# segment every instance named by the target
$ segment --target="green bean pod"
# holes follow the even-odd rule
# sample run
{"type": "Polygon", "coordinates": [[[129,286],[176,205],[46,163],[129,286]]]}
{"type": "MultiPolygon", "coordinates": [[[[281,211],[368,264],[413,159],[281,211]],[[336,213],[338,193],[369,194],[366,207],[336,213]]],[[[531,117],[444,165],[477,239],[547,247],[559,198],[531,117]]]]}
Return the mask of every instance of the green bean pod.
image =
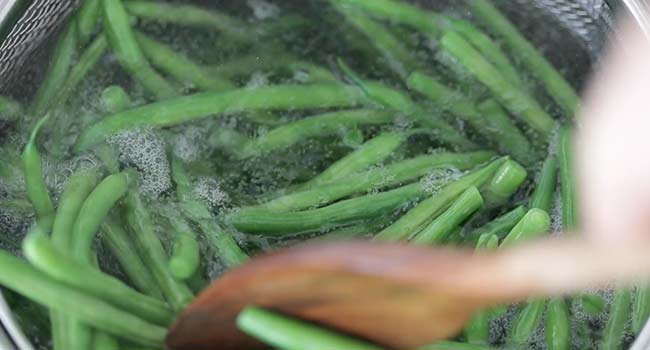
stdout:
{"type": "MultiPolygon", "coordinates": [[[[0,284],[58,312],[64,313],[82,321],[92,327],[145,346],[156,346],[162,343],[167,332],[166,328],[151,324],[128,312],[119,309],[98,298],[90,296],[64,284],[54,280],[22,260],[4,251],[0,251],[0,284]]],[[[91,348],[90,344],[85,348],[91,348]]]]}
{"type": "Polygon", "coordinates": [[[508,57],[494,41],[485,33],[469,22],[445,16],[444,18],[448,24],[448,30],[453,30],[463,35],[467,41],[471,43],[482,55],[500,71],[503,76],[516,86],[525,87],[524,83],[508,57]]]}
{"type": "Polygon", "coordinates": [[[155,40],[140,32],[135,32],[135,35],[146,57],[150,60],[152,64],[168,74],[172,76],[182,83],[193,85],[202,90],[206,90],[217,91],[230,89],[235,86],[228,81],[208,71],[190,59],[162,43],[155,40]]]}
{"type": "Polygon", "coordinates": [[[64,254],[54,246],[46,236],[40,233],[32,233],[23,240],[23,251],[28,260],[36,267],[55,279],[88,294],[102,299],[124,310],[128,310],[135,315],[153,323],[165,326],[169,325],[173,319],[173,315],[164,302],[137,292],[119,280],[98,270],[93,266],[81,263],[64,254]]]}
{"type": "Polygon", "coordinates": [[[488,180],[506,159],[501,158],[480,169],[466,175],[460,179],[447,185],[437,193],[426,199],[410,210],[399,219],[376,235],[375,239],[379,240],[394,241],[405,239],[420,229],[429,222],[431,218],[436,216],[444,210],[462,193],[471,186],[479,186],[488,180]]]}
{"type": "Polygon", "coordinates": [[[366,169],[371,166],[379,163],[390,156],[405,140],[411,133],[387,133],[381,134],[364,143],[353,152],[338,160],[325,170],[308,182],[300,186],[301,189],[305,189],[310,188],[352,175],[366,169]]]}
{"type": "Polygon", "coordinates": [[[545,332],[545,337],[547,348],[549,350],[570,350],[570,345],[571,327],[568,307],[565,301],[561,298],[554,298],[549,301],[547,305],[545,332]]]}
{"type": "Polygon", "coordinates": [[[158,299],[163,299],[163,296],[151,272],[144,263],[135,247],[134,243],[120,223],[113,218],[109,217],[102,223],[103,241],[108,247],[119,263],[122,269],[133,284],[137,289],[146,294],[158,299]]]}
{"type": "Polygon", "coordinates": [[[177,236],[174,243],[173,252],[169,261],[169,269],[173,276],[178,279],[183,280],[189,279],[196,272],[200,265],[200,257],[199,244],[192,233],[185,232],[177,233],[177,236]]]}
{"type": "MultiPolygon", "coordinates": [[[[70,177],[60,198],[53,225],[51,237],[53,243],[58,249],[65,250],[69,250],[72,240],[72,235],[74,224],[77,219],[80,210],[85,200],[97,184],[99,175],[97,169],[89,169],[89,170],[76,173],[70,177]]],[[[71,347],[68,336],[68,318],[63,314],[50,309],[50,315],[55,350],[65,350],[71,347]]]]}
{"type": "Polygon", "coordinates": [[[584,311],[591,315],[596,316],[601,314],[605,310],[606,304],[604,299],[600,295],[594,294],[586,294],[579,297],[579,301],[584,311]]]}
{"type": "Polygon", "coordinates": [[[130,23],[128,15],[121,0],[102,0],[104,17],[104,28],[110,45],[120,64],[150,93],[158,99],[168,99],[176,95],[175,89],[151,67],[138,44],[130,23]]]}
{"type": "Polygon", "coordinates": [[[193,299],[193,295],[186,285],[176,280],[171,274],[168,269],[167,263],[168,259],[161,243],[155,232],[151,217],[146,207],[137,193],[131,192],[126,196],[125,205],[126,203],[127,222],[133,231],[137,247],[145,264],[150,270],[168,302],[172,307],[174,311],[180,311],[193,299]]]}
{"type": "Polygon", "coordinates": [[[29,199],[33,206],[36,213],[38,226],[44,231],[49,232],[52,228],[54,218],[55,210],[46,185],[42,170],[41,155],[36,145],[36,139],[41,128],[47,121],[49,117],[45,116],[36,124],[24,149],[22,157],[26,192],[29,199]]]}
{"type": "Polygon", "coordinates": [[[411,55],[410,50],[383,25],[366,16],[358,10],[348,6],[337,5],[337,0],[331,1],[338,11],[344,15],[345,19],[368,38],[382,55],[390,69],[398,76],[402,79],[406,79],[409,73],[419,66],[417,60],[411,55]]]}
{"type": "Polygon", "coordinates": [[[249,306],[242,310],[237,318],[237,326],[243,332],[260,340],[269,345],[282,349],[290,349],[319,350],[326,349],[367,350],[380,348],[361,340],[354,339],[297,319],[293,318],[265,309],[249,306]]]}
{"type": "Polygon", "coordinates": [[[191,220],[197,223],[202,231],[206,241],[216,258],[221,261],[228,267],[234,267],[246,262],[249,258],[247,254],[242,250],[229,232],[226,232],[216,220],[205,203],[197,200],[193,197],[192,191],[192,182],[181,161],[176,157],[172,157],[171,165],[172,171],[172,176],[176,185],[176,192],[178,197],[181,201],[181,208],[186,216],[191,220]]]}
{"type": "Polygon", "coordinates": [[[425,190],[421,184],[415,183],[389,191],[340,201],[325,207],[305,211],[280,213],[266,210],[242,210],[230,215],[229,220],[239,231],[275,236],[280,236],[292,233],[299,233],[313,231],[329,225],[339,225],[356,221],[373,218],[386,214],[408,201],[417,200],[424,195],[425,190]]]}
{"type": "Polygon", "coordinates": [[[622,343],[626,330],[627,323],[630,316],[631,302],[631,292],[626,289],[620,289],[615,292],[614,299],[610,307],[610,315],[605,327],[601,343],[601,349],[606,349],[611,350],[622,349],[622,343]]]}
{"type": "Polygon", "coordinates": [[[204,92],[157,102],[130,109],[104,118],[89,128],[85,129],[79,136],[75,147],[75,151],[82,151],[110,136],[124,130],[140,127],[161,127],[175,125],[213,115],[220,115],[226,113],[281,109],[302,109],[340,107],[352,107],[366,102],[365,96],[355,87],[330,84],[321,84],[317,85],[284,85],[266,86],[255,88],[244,88],[223,92],[204,92]]]}
{"type": "Polygon", "coordinates": [[[476,50],[461,36],[457,33],[453,32],[447,32],[442,38],[440,43],[442,48],[454,57],[481,82],[488,87],[492,93],[511,113],[520,118],[532,128],[544,136],[549,137],[555,127],[555,122],[541,107],[533,98],[503,77],[496,67],[482,57],[480,53],[476,50]]]}
{"type": "Polygon", "coordinates": [[[143,19],[178,24],[188,26],[211,28],[224,33],[234,39],[245,42],[250,42],[254,37],[251,32],[247,30],[247,25],[231,17],[213,10],[190,5],[134,0],[125,1],[124,5],[130,14],[143,19]]]}
{"type": "Polygon", "coordinates": [[[632,330],[636,336],[639,334],[648,320],[650,316],[650,288],[646,287],[637,287],[635,293],[635,300],[634,304],[632,308],[632,330]]]}
{"type": "Polygon", "coordinates": [[[33,116],[40,116],[46,113],[49,108],[56,104],[55,97],[67,78],[75,53],[78,41],[78,36],[76,22],[74,18],[68,25],[57,41],[45,78],[41,83],[31,103],[29,110],[33,116]]]}
{"type": "Polygon", "coordinates": [[[544,162],[541,171],[538,176],[536,183],[535,189],[530,198],[529,203],[529,208],[538,208],[550,212],[557,181],[557,175],[558,169],[557,158],[553,155],[549,155],[544,162]]]}
{"type": "Polygon", "coordinates": [[[115,206],[117,202],[125,196],[128,190],[129,184],[128,174],[124,173],[110,175],[100,182],[94,190],[89,194],[81,208],[74,225],[72,237],[72,243],[73,255],[80,261],[88,262],[92,261],[91,253],[92,243],[102,223],[108,215],[109,211],[115,206]]]}
{"type": "Polygon", "coordinates": [[[483,198],[478,190],[475,186],[471,186],[461,194],[451,205],[447,210],[437,217],[427,226],[421,231],[411,238],[411,242],[417,245],[424,245],[439,244],[445,241],[452,231],[483,205],[483,198]]]}
{"type": "Polygon", "coordinates": [[[542,299],[538,300],[531,300],[519,311],[513,323],[509,337],[509,341],[518,348],[524,346],[541,321],[542,315],[546,306],[546,301],[542,299]]]}
{"type": "Polygon", "coordinates": [[[306,190],[291,193],[252,208],[279,212],[299,210],[326,204],[356,193],[361,193],[405,183],[425,175],[436,169],[442,169],[449,168],[463,170],[470,169],[490,159],[494,155],[489,152],[475,152],[471,153],[439,153],[421,156],[395,163],[382,168],[372,169],[365,172],[356,173],[339,180],[312,187],[306,190]]]}
{"type": "Polygon", "coordinates": [[[500,145],[501,151],[510,154],[518,161],[528,165],[532,164],[535,160],[533,147],[524,134],[515,124],[508,114],[497,101],[491,99],[488,99],[476,105],[477,110],[484,118],[488,119],[491,127],[491,131],[496,130],[495,133],[503,135],[497,144],[500,145]]]}
{"type": "Polygon", "coordinates": [[[100,0],[85,0],[79,10],[76,17],[76,21],[80,44],[85,44],[94,32],[98,24],[101,12],[100,0]]]}
{"type": "Polygon", "coordinates": [[[476,149],[477,145],[465,137],[465,136],[436,113],[428,111],[413,102],[410,97],[398,90],[389,87],[381,83],[364,80],[357,75],[339,58],[338,65],[343,71],[359,88],[366,98],[386,108],[392,109],[401,113],[405,113],[412,119],[424,127],[431,128],[431,132],[444,142],[450,145],[467,149],[476,149]]]}
{"type": "MultiPolygon", "coordinates": [[[[466,121],[477,131],[483,135],[494,144],[498,145],[499,149],[511,154],[517,159],[528,160],[530,156],[531,146],[527,139],[508,117],[493,111],[485,111],[475,106],[473,102],[461,94],[445,86],[433,78],[426,75],[420,72],[414,72],[409,77],[407,81],[409,88],[413,89],[422,94],[442,108],[451,112],[466,121]]],[[[482,106],[485,108],[490,106],[482,106]]]]}
{"type": "Polygon", "coordinates": [[[518,206],[512,210],[496,218],[482,226],[472,231],[467,235],[471,240],[475,240],[485,235],[495,235],[500,239],[506,236],[510,231],[525,215],[527,211],[526,207],[522,206],[518,206]]]}
{"type": "Polygon", "coordinates": [[[500,247],[508,247],[519,244],[523,241],[532,239],[548,232],[550,228],[550,217],[545,211],[538,209],[530,209],[526,214],[508,234],[502,242],[500,247]]]}
{"type": "Polygon", "coordinates": [[[103,90],[101,95],[101,99],[104,110],[110,113],[117,113],[127,109],[133,104],[129,95],[125,92],[123,88],[117,85],[111,85],[103,90]]]}
{"type": "Polygon", "coordinates": [[[567,127],[561,127],[559,135],[559,149],[558,153],[560,178],[562,201],[562,207],[563,229],[571,231],[577,229],[578,223],[576,188],[573,166],[572,130],[567,127]]]}
{"type": "Polygon", "coordinates": [[[97,332],[94,334],[93,345],[93,350],[121,350],[118,340],[104,332],[97,332]]]}
{"type": "Polygon", "coordinates": [[[485,185],[484,193],[487,206],[497,206],[506,202],[513,195],[526,179],[527,175],[527,170],[514,161],[508,160],[497,170],[490,182],[485,185]]]}
{"type": "Polygon", "coordinates": [[[67,101],[69,97],[88,73],[97,63],[106,52],[108,48],[108,43],[105,35],[102,33],[95,38],[81,54],[75,65],[71,68],[67,77],[58,90],[56,96],[56,101],[59,103],[63,103],[67,101]]]}
{"type": "Polygon", "coordinates": [[[344,131],[341,137],[341,143],[346,146],[352,148],[357,148],[364,143],[364,137],[363,132],[358,126],[354,126],[344,131]]]}
{"type": "Polygon", "coordinates": [[[571,86],[543,55],[533,46],[529,43],[526,39],[508,19],[488,0],[467,0],[472,12],[478,19],[484,23],[495,33],[501,36],[504,40],[505,44],[509,46],[512,53],[520,59],[528,68],[531,73],[543,83],[547,91],[564,111],[570,115],[575,115],[580,104],[580,100],[576,92],[571,86]]]}
{"type": "Polygon", "coordinates": [[[356,109],[331,112],[310,117],[278,127],[246,144],[241,152],[241,156],[246,158],[260,155],[275,150],[286,148],[302,140],[318,136],[322,136],[335,133],[342,129],[359,125],[369,125],[390,123],[394,117],[393,112],[368,109],[356,109]]]}

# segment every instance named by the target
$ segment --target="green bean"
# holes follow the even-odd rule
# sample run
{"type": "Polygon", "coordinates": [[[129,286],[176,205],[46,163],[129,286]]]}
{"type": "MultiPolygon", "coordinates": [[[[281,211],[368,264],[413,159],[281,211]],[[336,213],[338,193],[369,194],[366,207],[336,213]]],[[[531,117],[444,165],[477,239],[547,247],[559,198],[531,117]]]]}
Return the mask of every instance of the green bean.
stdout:
{"type": "Polygon", "coordinates": [[[536,183],[535,189],[530,198],[529,203],[529,208],[538,208],[550,212],[557,181],[557,167],[558,169],[557,158],[553,155],[549,155],[544,162],[536,183]]]}
{"type": "Polygon", "coordinates": [[[70,95],[88,73],[97,63],[105,53],[108,47],[108,43],[104,34],[102,33],[95,38],[81,54],[75,65],[71,68],[67,77],[60,87],[56,95],[56,99],[58,103],[65,103],[70,95]]]}
{"type": "Polygon", "coordinates": [[[211,90],[215,91],[231,89],[235,85],[217,75],[211,73],[188,58],[164,44],[153,39],[140,32],[135,32],[135,35],[146,57],[150,60],[152,64],[175,78],[182,83],[188,83],[202,90],[211,90]]]}
{"type": "Polygon", "coordinates": [[[483,205],[483,199],[479,191],[473,186],[471,186],[461,194],[451,205],[447,210],[437,217],[427,226],[421,231],[411,238],[411,242],[418,245],[426,245],[439,244],[445,241],[454,229],[458,226],[483,205]]]}
{"type": "Polygon", "coordinates": [[[262,110],[283,109],[299,109],[341,107],[352,107],[365,102],[364,95],[355,86],[323,85],[280,85],[255,88],[245,88],[224,92],[204,92],[149,104],[121,112],[107,117],[85,130],[79,135],[75,149],[80,152],[101,141],[105,138],[121,131],[142,126],[155,127],[161,127],[174,125],[213,115],[228,113],[262,110]]]}
{"type": "MultiPolygon", "coordinates": [[[[481,310],[473,315],[469,322],[466,325],[464,329],[464,335],[467,342],[474,344],[489,344],[489,322],[490,314],[489,310],[481,310]]],[[[493,250],[497,248],[499,240],[499,237],[494,234],[489,233],[483,234],[478,238],[476,245],[476,251],[479,252],[485,250],[493,250]]]]}
{"type": "Polygon", "coordinates": [[[498,130],[503,135],[499,142],[502,151],[510,154],[518,161],[528,165],[534,162],[536,158],[533,152],[533,148],[529,141],[519,128],[515,125],[513,121],[499,103],[492,99],[487,99],[475,106],[478,111],[484,118],[488,119],[493,129],[498,130]]]}
{"type": "Polygon", "coordinates": [[[529,210],[526,214],[512,229],[501,243],[501,247],[510,247],[516,244],[519,244],[523,241],[532,239],[548,232],[550,228],[550,217],[545,211],[534,208],[529,210]]]}
{"type": "MultiPolygon", "coordinates": [[[[99,175],[96,168],[74,174],[68,181],[59,201],[52,229],[52,242],[58,249],[65,250],[69,249],[72,241],[72,235],[74,224],[77,219],[80,210],[85,200],[97,184],[99,175]]],[[[55,350],[62,350],[69,349],[71,345],[68,338],[68,318],[63,314],[50,310],[50,317],[53,328],[53,338],[56,338],[55,350]]]]}
{"type": "Polygon", "coordinates": [[[185,307],[188,302],[192,300],[193,296],[190,290],[182,283],[174,279],[167,267],[167,256],[159,239],[155,232],[151,217],[141,198],[137,193],[131,192],[126,196],[125,205],[126,203],[127,222],[134,232],[134,237],[142,259],[151,272],[162,291],[167,301],[172,307],[174,311],[178,311],[185,307]]]}
{"type": "Polygon", "coordinates": [[[354,126],[349,129],[344,131],[341,137],[341,143],[346,146],[352,148],[357,148],[364,143],[364,137],[363,132],[358,126],[354,126]]]}
{"type": "Polygon", "coordinates": [[[375,239],[381,240],[394,241],[405,239],[426,225],[429,220],[448,208],[452,201],[471,186],[479,186],[490,178],[501,164],[506,160],[503,158],[492,162],[488,165],[480,169],[470,173],[458,180],[447,185],[437,193],[426,199],[410,210],[399,219],[376,235],[375,239]]]}
{"type": "Polygon", "coordinates": [[[248,75],[261,70],[279,70],[286,69],[293,72],[305,71],[309,77],[303,82],[318,83],[339,83],[338,78],[327,69],[314,64],[289,55],[283,52],[270,51],[239,57],[233,60],[214,66],[206,67],[211,73],[231,80],[242,75],[248,75]]]}
{"type": "Polygon", "coordinates": [[[58,312],[72,316],[95,328],[132,341],[142,345],[156,345],[162,342],[167,332],[165,328],[151,324],[127,312],[120,310],[100,299],[90,296],[64,284],[56,281],[20,259],[0,250],[0,284],[52,309],[58,312]]]}
{"type": "Polygon", "coordinates": [[[573,230],[577,229],[578,223],[576,188],[573,167],[573,150],[571,130],[567,127],[561,127],[559,134],[559,149],[558,153],[560,178],[562,201],[562,208],[563,228],[566,230],[573,230]]]}
{"type": "Polygon", "coordinates": [[[528,68],[532,74],[542,81],[548,93],[553,97],[557,104],[563,108],[565,112],[571,115],[575,115],[579,106],[579,98],[573,88],[536,48],[529,43],[526,39],[508,19],[499,12],[499,10],[486,0],[468,0],[467,2],[470,6],[473,13],[477,18],[483,22],[494,32],[502,37],[504,41],[510,48],[512,53],[518,57],[528,68]]]}
{"type": "Polygon", "coordinates": [[[34,116],[40,116],[46,113],[49,108],[53,106],[56,102],[54,98],[66,79],[74,56],[77,45],[77,30],[76,21],[74,18],[68,25],[57,41],[46,75],[46,78],[42,81],[30,106],[30,114],[34,116]]]}
{"type": "Polygon", "coordinates": [[[475,240],[484,235],[495,235],[500,239],[506,236],[510,231],[525,215],[527,211],[526,207],[522,206],[518,206],[512,210],[502,215],[482,226],[472,231],[467,235],[470,239],[475,240]]]}
{"type": "Polygon", "coordinates": [[[133,104],[128,94],[124,90],[123,88],[117,85],[111,85],[102,91],[101,98],[102,103],[103,107],[107,112],[112,113],[117,113],[129,108],[133,104]]]}
{"type": "Polygon", "coordinates": [[[442,48],[454,57],[482,83],[488,87],[492,93],[509,111],[523,120],[533,129],[537,131],[546,137],[549,137],[555,126],[555,122],[539,105],[535,100],[526,93],[503,77],[496,67],[486,60],[461,36],[457,33],[451,32],[447,32],[442,38],[440,43],[442,48]]]}
{"type": "Polygon", "coordinates": [[[89,194],[80,210],[74,225],[72,237],[72,249],[76,258],[80,261],[88,262],[92,261],[91,253],[92,243],[102,223],[116,203],[125,196],[128,191],[129,185],[129,179],[127,173],[121,173],[110,175],[100,182],[94,190],[89,194]]]}
{"type": "Polygon", "coordinates": [[[237,326],[243,332],[279,349],[299,349],[303,350],[342,349],[350,350],[357,349],[369,350],[379,348],[367,342],[348,337],[303,321],[268,310],[252,306],[243,309],[237,317],[237,326]]]}
{"type": "Polygon", "coordinates": [[[232,236],[232,235],[225,231],[215,219],[205,203],[199,201],[194,198],[191,179],[186,172],[182,163],[177,157],[172,157],[171,165],[172,171],[172,176],[176,185],[176,192],[178,197],[181,201],[181,207],[188,218],[197,223],[202,231],[206,241],[216,258],[221,261],[228,267],[234,267],[240,265],[248,260],[248,256],[239,246],[232,236]]]}
{"type": "Polygon", "coordinates": [[[31,133],[29,140],[24,148],[22,158],[26,192],[29,199],[33,206],[36,213],[38,226],[45,232],[49,232],[53,225],[55,210],[47,188],[42,170],[41,156],[36,145],[36,138],[43,125],[48,121],[49,117],[47,115],[39,120],[31,133]]]}
{"type": "Polygon", "coordinates": [[[471,100],[445,86],[431,77],[419,72],[415,72],[409,76],[407,83],[410,88],[419,92],[441,107],[451,112],[466,121],[477,131],[482,134],[490,141],[498,146],[500,150],[513,155],[517,159],[521,159],[526,161],[530,158],[531,146],[529,142],[509,118],[505,117],[502,113],[488,112],[475,106],[471,100]]]}
{"type": "Polygon", "coordinates": [[[140,257],[134,245],[134,243],[129,237],[125,230],[115,218],[109,216],[102,224],[102,237],[103,241],[108,247],[119,263],[122,269],[133,284],[137,289],[146,294],[158,299],[163,299],[163,296],[153,276],[140,257]]]}
{"type": "Polygon", "coordinates": [[[255,233],[273,236],[280,236],[292,233],[299,233],[317,230],[325,226],[333,226],[360,220],[368,219],[384,215],[406,202],[419,199],[425,192],[424,186],[416,182],[390,191],[345,200],[320,208],[305,211],[280,213],[266,210],[241,210],[230,215],[229,220],[238,230],[249,233],[255,233]]]}
{"type": "Polygon", "coordinates": [[[622,348],[622,342],[626,332],[626,326],[630,315],[631,303],[631,292],[626,289],[620,289],[615,292],[614,299],[610,307],[610,315],[605,327],[601,343],[600,349],[614,350],[622,348]]]}
{"type": "Polygon", "coordinates": [[[438,115],[430,112],[417,105],[405,94],[397,90],[378,82],[363,80],[348,67],[343,60],[339,59],[338,64],[343,71],[359,88],[367,98],[384,107],[396,110],[402,113],[406,113],[412,119],[426,127],[431,128],[434,134],[443,141],[451,145],[467,149],[476,149],[477,147],[473,142],[467,139],[464,135],[454,128],[438,115]]]}
{"type": "Polygon", "coordinates": [[[366,37],[368,38],[382,55],[390,69],[398,76],[402,79],[406,79],[409,73],[419,66],[418,62],[411,54],[409,49],[384,26],[367,17],[359,11],[349,6],[337,5],[338,0],[332,0],[331,2],[338,11],[344,15],[345,19],[349,22],[366,37]]]}
{"type": "Polygon", "coordinates": [[[489,61],[499,70],[503,76],[516,86],[524,88],[524,84],[509,59],[501,49],[499,45],[494,42],[489,36],[467,21],[444,16],[443,23],[448,23],[447,29],[455,31],[463,35],[465,39],[469,42],[489,61]]]}
{"type": "Polygon", "coordinates": [[[97,332],[94,336],[93,345],[93,350],[119,350],[120,346],[115,338],[105,333],[101,332],[97,332]]]}
{"type": "Polygon", "coordinates": [[[115,55],[122,66],[151,94],[159,99],[167,99],[175,96],[176,93],[173,87],[151,67],[138,44],[134,33],[129,22],[129,18],[121,0],[103,0],[104,26],[108,41],[115,55]]]}
{"type": "Polygon", "coordinates": [[[353,194],[367,192],[375,189],[388,187],[406,182],[425,175],[438,168],[452,168],[462,170],[470,169],[490,159],[493,155],[489,152],[475,152],[462,154],[450,153],[438,153],[416,157],[389,165],[384,168],[371,169],[365,172],[353,174],[339,180],[312,187],[306,190],[292,193],[267,202],[253,208],[279,212],[299,210],[329,203],[353,194]]]}
{"type": "Polygon", "coordinates": [[[243,157],[251,157],[260,155],[275,150],[286,148],[302,140],[308,139],[313,137],[327,135],[349,127],[367,124],[369,125],[390,123],[394,116],[392,112],[367,109],[356,109],[354,110],[346,110],[326,113],[299,120],[279,127],[245,144],[241,153],[243,157]]]}
{"type": "Polygon", "coordinates": [[[393,133],[383,133],[365,142],[353,152],[338,160],[325,170],[311,180],[299,187],[301,189],[307,189],[343,178],[366,169],[371,166],[379,163],[387,158],[403,143],[410,133],[398,132],[393,133]]]}
{"type": "Polygon", "coordinates": [[[129,13],[139,18],[196,27],[205,27],[222,32],[234,39],[245,42],[252,41],[254,37],[247,27],[245,23],[239,21],[234,18],[215,11],[190,5],[173,4],[147,1],[128,0],[124,4],[129,13]]]}
{"type": "Polygon", "coordinates": [[[586,294],[579,297],[579,301],[584,311],[591,315],[596,316],[600,314],[604,311],[606,305],[604,299],[600,295],[592,294],[586,294]]]}
{"type": "Polygon", "coordinates": [[[181,280],[185,280],[190,278],[196,272],[200,265],[200,257],[199,244],[196,239],[192,229],[180,218],[167,218],[174,223],[172,225],[176,231],[176,235],[174,243],[173,252],[169,260],[169,270],[174,277],[181,280]]]}
{"type": "Polygon", "coordinates": [[[50,276],[54,279],[73,287],[90,295],[100,298],[143,319],[161,325],[169,325],[172,320],[173,315],[164,302],[137,292],[119,280],[98,270],[90,265],[79,262],[64,254],[54,246],[46,236],[40,233],[32,233],[23,240],[23,251],[28,260],[36,267],[50,276]]]}
{"type": "Polygon", "coordinates": [[[100,0],[85,0],[82,6],[79,8],[78,13],[76,18],[76,22],[78,30],[79,42],[81,45],[85,44],[94,32],[97,26],[101,12],[100,4],[100,0]]]}
{"type": "Polygon", "coordinates": [[[541,320],[547,302],[543,299],[536,299],[528,302],[519,312],[515,318],[509,336],[509,341],[518,348],[520,348],[526,344],[531,335],[536,329],[541,320]]]}
{"type": "Polygon", "coordinates": [[[570,342],[571,328],[569,311],[565,301],[561,298],[554,298],[549,301],[547,306],[545,330],[545,337],[548,350],[568,350],[570,347],[570,342]]]}
{"type": "Polygon", "coordinates": [[[464,343],[449,341],[439,341],[423,347],[417,349],[428,350],[497,350],[487,345],[473,344],[464,343]]]}
{"type": "Polygon", "coordinates": [[[490,182],[485,185],[484,193],[487,206],[496,206],[506,202],[513,195],[526,179],[527,175],[527,171],[520,165],[514,161],[508,160],[497,170],[490,182]]]}
{"type": "Polygon", "coordinates": [[[632,308],[632,330],[635,335],[639,334],[647,322],[650,315],[650,288],[646,287],[637,287],[635,293],[635,300],[634,304],[632,308]]]}

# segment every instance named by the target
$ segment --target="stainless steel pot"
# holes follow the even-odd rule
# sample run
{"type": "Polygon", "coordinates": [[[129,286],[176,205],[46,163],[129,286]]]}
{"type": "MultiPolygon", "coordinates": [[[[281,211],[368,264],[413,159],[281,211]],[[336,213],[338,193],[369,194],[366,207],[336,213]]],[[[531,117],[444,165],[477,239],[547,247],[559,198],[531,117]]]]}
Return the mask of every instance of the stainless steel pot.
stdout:
{"type": "MultiPolygon", "coordinates": [[[[549,27],[562,27],[564,32],[568,31],[582,44],[580,57],[569,60],[575,65],[586,65],[597,62],[607,40],[624,40],[617,37],[614,27],[616,13],[631,15],[650,39],[650,1],[642,0],[494,0],[530,38],[540,38],[540,43],[549,38],[537,32],[547,32],[549,27]]],[[[44,49],[48,47],[48,39],[54,34],[83,0],[0,0],[0,93],[10,93],[9,88],[14,77],[21,76],[27,68],[34,55],[43,55],[44,49]]],[[[10,309],[0,293],[0,350],[30,350],[34,348],[15,321],[10,309]]],[[[630,350],[650,350],[650,323],[648,323],[630,350]]],[[[569,48],[569,56],[578,51],[569,48]]],[[[564,57],[555,57],[556,61],[563,62],[564,57]]],[[[551,40],[563,38],[551,35],[551,40]]],[[[561,54],[566,57],[566,51],[561,54]]],[[[418,0],[424,2],[430,0],[418,0]]]]}

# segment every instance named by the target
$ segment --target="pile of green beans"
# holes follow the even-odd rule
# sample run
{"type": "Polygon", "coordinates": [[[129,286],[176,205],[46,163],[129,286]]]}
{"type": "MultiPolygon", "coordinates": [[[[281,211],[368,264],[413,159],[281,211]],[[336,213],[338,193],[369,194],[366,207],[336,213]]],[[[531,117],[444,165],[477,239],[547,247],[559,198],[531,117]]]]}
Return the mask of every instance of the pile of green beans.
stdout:
{"type": "MultiPolygon", "coordinates": [[[[161,1],[121,0],[85,0],[57,38],[43,79],[31,96],[0,96],[0,122],[10,128],[0,150],[0,286],[12,292],[10,301],[21,323],[39,325],[38,335],[49,334],[53,350],[163,349],[166,330],[176,316],[212,278],[262,252],[295,243],[353,239],[400,242],[423,246],[448,245],[482,252],[512,247],[553,233],[552,227],[574,234],[580,230],[579,196],[573,167],[572,124],[580,103],[574,88],[489,0],[465,0],[457,3],[472,14],[472,21],[425,9],[408,0],[310,0],[317,14],[276,1],[263,11],[256,7],[247,16],[245,2],[221,2],[215,8],[161,1]],[[154,194],[144,189],[149,185],[160,189],[154,194]],[[541,89],[550,99],[536,94],[541,89]]],[[[650,285],[552,298],[536,298],[517,305],[501,305],[476,313],[456,337],[422,347],[439,350],[622,348],[627,340],[639,333],[650,315],[650,285]]],[[[277,349],[378,349],[382,346],[252,305],[242,310],[237,320],[240,330],[277,349]]]]}

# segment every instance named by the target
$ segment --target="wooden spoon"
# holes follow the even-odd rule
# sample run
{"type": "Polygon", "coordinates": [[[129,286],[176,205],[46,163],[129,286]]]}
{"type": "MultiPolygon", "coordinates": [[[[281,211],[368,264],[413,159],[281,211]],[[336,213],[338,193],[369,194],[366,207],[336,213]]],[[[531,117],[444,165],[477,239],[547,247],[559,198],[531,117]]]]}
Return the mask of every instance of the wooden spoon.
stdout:
{"type": "Polygon", "coordinates": [[[235,320],[241,309],[248,305],[257,305],[321,324],[327,327],[359,337],[390,348],[413,348],[457,334],[473,313],[491,305],[516,301],[533,296],[567,293],[617,280],[632,281],[650,275],[650,258],[646,244],[618,246],[600,246],[581,239],[548,241],[502,252],[478,255],[465,251],[365,242],[332,243],[300,246],[257,257],[240,267],[226,273],[201,294],[177,319],[165,340],[170,349],[262,349],[262,345],[237,330],[235,320]]]}

